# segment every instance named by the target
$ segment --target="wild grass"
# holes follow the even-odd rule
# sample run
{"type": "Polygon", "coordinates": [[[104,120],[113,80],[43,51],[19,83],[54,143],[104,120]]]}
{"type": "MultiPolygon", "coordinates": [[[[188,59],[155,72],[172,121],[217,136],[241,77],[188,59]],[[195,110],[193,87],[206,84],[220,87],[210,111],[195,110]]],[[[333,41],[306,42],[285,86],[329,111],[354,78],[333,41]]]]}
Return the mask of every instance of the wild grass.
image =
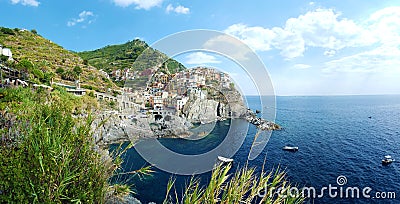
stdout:
{"type": "MultiPolygon", "coordinates": [[[[33,90],[26,88],[19,88],[15,89],[0,89],[0,133],[1,137],[0,144],[0,203],[105,203],[110,196],[122,198],[131,193],[130,186],[123,184],[110,185],[110,178],[119,173],[122,165],[121,155],[124,150],[116,154],[109,155],[107,150],[102,150],[96,146],[93,140],[91,125],[93,120],[90,111],[96,108],[97,104],[89,98],[85,97],[81,98],[73,96],[60,90],[49,92],[42,90],[33,90]]],[[[146,168],[130,174],[139,174],[152,172],[146,168]]]]}
{"type": "Polygon", "coordinates": [[[260,173],[256,173],[256,168],[251,168],[247,166],[238,169],[232,174],[229,173],[232,168],[232,164],[220,164],[213,170],[210,180],[206,186],[202,186],[200,180],[194,177],[191,178],[183,193],[179,196],[177,192],[173,192],[175,180],[171,178],[167,186],[167,192],[164,204],[170,203],[183,204],[211,204],[250,203],[288,203],[292,204],[303,203],[304,198],[295,196],[291,197],[287,191],[293,186],[286,180],[284,171],[276,170],[272,170],[268,173],[262,169],[260,173]],[[281,194],[276,193],[281,188],[281,194]]]}
{"type": "Polygon", "coordinates": [[[28,89],[9,89],[0,91],[3,95],[1,101],[3,114],[13,118],[13,126],[3,128],[0,155],[0,202],[31,203],[58,203],[63,202],[86,203],[101,203],[104,196],[109,175],[108,166],[104,165],[100,155],[94,148],[93,140],[90,136],[92,120],[90,116],[79,121],[71,116],[74,110],[70,105],[67,96],[57,92],[49,94],[32,91],[28,89]]]}

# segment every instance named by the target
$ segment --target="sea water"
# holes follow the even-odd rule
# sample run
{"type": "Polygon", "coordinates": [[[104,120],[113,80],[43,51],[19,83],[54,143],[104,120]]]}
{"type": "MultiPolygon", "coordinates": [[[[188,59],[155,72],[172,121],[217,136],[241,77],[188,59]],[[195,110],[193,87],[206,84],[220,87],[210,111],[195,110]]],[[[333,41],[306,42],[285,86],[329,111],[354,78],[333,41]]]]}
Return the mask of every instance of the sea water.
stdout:
{"type": "MultiPolygon", "coordinates": [[[[278,167],[285,170],[290,181],[298,186],[299,190],[303,187],[313,187],[317,194],[306,200],[312,203],[400,203],[400,163],[395,162],[387,166],[382,166],[381,161],[386,154],[400,161],[400,95],[383,95],[381,96],[315,96],[293,97],[277,97],[276,114],[276,122],[284,128],[280,131],[274,131],[268,143],[260,155],[255,159],[249,162],[250,166],[255,166],[260,169],[265,160],[265,169],[272,169],[278,167]],[[337,187],[337,195],[332,197],[326,189],[321,197],[322,187],[337,187]],[[284,145],[291,145],[300,147],[298,152],[288,152],[281,150],[284,145]],[[359,198],[345,192],[347,187],[360,189],[359,198]],[[395,194],[396,198],[388,199],[379,199],[375,196],[377,192],[385,193],[381,197],[395,194]],[[371,188],[368,194],[369,198],[364,197],[362,192],[366,188],[371,188]],[[340,196],[340,186],[343,191],[340,196]]],[[[149,177],[139,178],[119,177],[119,179],[133,186],[136,193],[135,197],[145,203],[152,202],[161,203],[165,197],[166,185],[171,176],[177,178],[176,189],[179,196],[190,177],[186,176],[177,176],[155,169],[157,171],[149,177]]],[[[195,154],[204,153],[216,147],[224,138],[229,128],[226,124],[232,121],[223,121],[216,124],[215,128],[208,136],[200,140],[192,141],[181,139],[160,139],[161,143],[169,149],[185,154],[195,154]]],[[[242,165],[246,163],[256,128],[250,124],[247,136],[242,146],[234,156],[234,165],[242,165]]],[[[125,156],[126,161],[123,165],[126,171],[133,170],[148,164],[144,161],[133,147],[125,156]]],[[[259,107],[259,97],[248,96],[247,100],[250,108],[255,109],[259,107]]],[[[199,176],[205,184],[209,178],[210,173],[206,173],[199,176]]],[[[231,124],[248,123],[244,120],[234,120],[231,124]]]]}

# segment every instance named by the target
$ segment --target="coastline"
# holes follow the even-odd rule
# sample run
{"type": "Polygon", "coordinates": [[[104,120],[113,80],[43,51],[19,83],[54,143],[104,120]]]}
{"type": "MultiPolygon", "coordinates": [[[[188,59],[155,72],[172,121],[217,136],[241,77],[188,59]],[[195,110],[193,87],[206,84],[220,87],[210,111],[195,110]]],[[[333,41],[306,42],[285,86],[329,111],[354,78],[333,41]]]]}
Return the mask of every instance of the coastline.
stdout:
{"type": "Polygon", "coordinates": [[[206,122],[190,122],[190,120],[186,118],[177,116],[172,116],[170,121],[166,124],[162,130],[152,128],[152,120],[148,118],[133,118],[128,115],[116,112],[105,112],[96,115],[100,116],[92,123],[92,128],[94,132],[94,137],[96,142],[99,146],[103,146],[130,141],[136,141],[140,139],[153,138],[188,138],[194,135],[198,137],[203,137],[207,135],[207,131],[199,132],[193,132],[192,129],[196,127],[195,123],[201,126],[205,126],[217,121],[223,121],[229,119],[242,119],[253,125],[262,131],[268,131],[281,130],[282,128],[277,124],[271,121],[268,121],[262,118],[258,117],[256,113],[249,109],[248,108],[243,116],[239,117],[216,117],[206,122]]]}

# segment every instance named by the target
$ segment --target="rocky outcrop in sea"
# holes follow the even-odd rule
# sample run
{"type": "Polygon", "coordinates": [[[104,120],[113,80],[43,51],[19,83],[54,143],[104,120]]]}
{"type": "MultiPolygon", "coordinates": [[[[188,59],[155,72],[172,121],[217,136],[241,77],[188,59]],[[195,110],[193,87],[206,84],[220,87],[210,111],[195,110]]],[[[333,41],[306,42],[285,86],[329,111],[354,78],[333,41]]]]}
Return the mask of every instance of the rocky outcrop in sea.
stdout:
{"type": "Polygon", "coordinates": [[[245,119],[250,123],[256,126],[258,129],[263,130],[281,130],[281,127],[277,124],[271,121],[258,117],[257,114],[252,111],[253,110],[248,109],[246,113],[245,119]]]}

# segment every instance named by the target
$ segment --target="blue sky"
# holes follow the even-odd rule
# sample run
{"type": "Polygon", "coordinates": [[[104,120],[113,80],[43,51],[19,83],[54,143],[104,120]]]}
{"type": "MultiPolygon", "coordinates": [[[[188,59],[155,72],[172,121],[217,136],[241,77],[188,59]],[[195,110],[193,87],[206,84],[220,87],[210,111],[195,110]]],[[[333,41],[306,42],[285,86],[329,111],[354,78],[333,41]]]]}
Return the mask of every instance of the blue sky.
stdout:
{"type": "MultiPolygon", "coordinates": [[[[96,49],[106,45],[124,43],[135,38],[140,38],[151,44],[164,37],[177,32],[192,29],[211,29],[228,33],[244,41],[259,55],[270,73],[277,95],[333,95],[356,94],[400,94],[400,10],[400,1],[386,0],[367,1],[363,0],[353,0],[307,1],[303,0],[281,1],[242,1],[220,0],[216,1],[131,0],[94,0],[88,1],[66,0],[0,0],[0,26],[36,29],[41,35],[70,50],[79,51],[96,49]]],[[[234,64],[209,53],[190,53],[176,58],[189,67],[204,64],[228,71],[247,94],[255,94],[252,86],[243,77],[242,73],[236,69],[234,64]]]]}

